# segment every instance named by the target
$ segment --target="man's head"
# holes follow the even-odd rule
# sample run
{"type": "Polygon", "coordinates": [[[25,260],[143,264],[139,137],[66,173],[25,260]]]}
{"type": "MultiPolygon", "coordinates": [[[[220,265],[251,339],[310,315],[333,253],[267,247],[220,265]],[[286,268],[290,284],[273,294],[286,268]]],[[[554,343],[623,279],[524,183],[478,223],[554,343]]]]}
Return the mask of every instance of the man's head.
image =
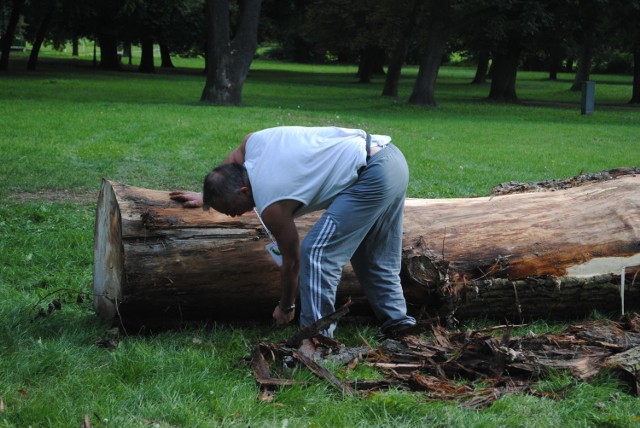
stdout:
{"type": "Polygon", "coordinates": [[[235,163],[221,165],[212,170],[204,179],[203,188],[203,209],[206,210],[212,208],[224,214],[231,216],[241,215],[254,207],[254,203],[250,185],[247,173],[243,165],[235,163]]]}

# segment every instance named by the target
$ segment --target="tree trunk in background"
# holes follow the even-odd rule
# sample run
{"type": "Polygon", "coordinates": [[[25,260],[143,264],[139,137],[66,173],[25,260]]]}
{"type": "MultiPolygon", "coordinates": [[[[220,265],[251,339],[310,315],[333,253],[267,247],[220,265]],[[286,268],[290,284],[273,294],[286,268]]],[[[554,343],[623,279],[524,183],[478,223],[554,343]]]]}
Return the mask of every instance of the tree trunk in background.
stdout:
{"type": "MultiPolygon", "coordinates": [[[[545,182],[530,193],[505,194],[526,186],[512,182],[507,189],[497,188],[492,197],[452,199],[406,199],[403,240],[402,283],[411,314],[435,316],[450,323],[475,316],[509,322],[521,322],[540,318],[563,319],[586,315],[593,311],[620,311],[620,282],[624,272],[626,309],[639,308],[640,299],[640,169],[629,169],[548,182],[555,191],[544,191],[545,182]]],[[[264,248],[269,241],[260,223],[253,213],[233,218],[214,212],[185,208],[168,198],[168,192],[132,187],[104,180],[98,200],[94,240],[94,306],[98,315],[106,320],[136,327],[175,327],[190,322],[231,319],[270,320],[271,311],[280,294],[278,269],[264,248]]],[[[368,303],[349,265],[338,288],[337,304],[352,298],[352,314],[371,315],[368,303]]],[[[298,218],[296,224],[302,239],[319,217],[320,212],[298,218]]]]}
{"type": "MultiPolygon", "coordinates": [[[[579,0],[576,4],[577,30],[574,35],[578,43],[578,55],[577,68],[573,83],[570,89],[571,91],[578,92],[582,90],[582,83],[589,80],[593,57],[595,43],[603,36],[601,29],[604,18],[606,21],[607,10],[615,6],[614,2],[594,0],[579,0]]],[[[620,2],[623,3],[632,3],[630,2],[620,2]]]]}
{"type": "Polygon", "coordinates": [[[564,55],[564,49],[560,46],[560,42],[557,42],[552,48],[549,57],[549,80],[557,81],[558,72],[560,72],[562,67],[562,58],[564,55]]]}
{"type": "Polygon", "coordinates": [[[574,72],[574,68],[575,56],[572,54],[570,54],[566,59],[565,72],[570,73],[574,72]]]}
{"type": "Polygon", "coordinates": [[[451,23],[451,9],[450,0],[434,2],[429,15],[429,21],[427,25],[427,37],[420,58],[420,62],[419,69],[409,101],[412,104],[436,107],[435,92],[436,81],[444,52],[448,36],[448,29],[451,23]]]}
{"type": "Polygon", "coordinates": [[[154,59],[154,55],[153,48],[154,50],[153,38],[147,36],[142,39],[141,44],[141,59],[138,71],[145,73],[155,73],[154,59]]]}
{"type": "Polygon", "coordinates": [[[504,52],[495,53],[492,68],[492,77],[490,93],[488,99],[500,102],[510,102],[514,103],[518,101],[515,88],[520,52],[520,48],[516,43],[511,44],[504,52]]]}
{"type": "Polygon", "coordinates": [[[634,67],[632,88],[632,97],[629,103],[636,104],[640,103],[640,43],[636,43],[634,51],[634,67]]]}
{"type": "Polygon", "coordinates": [[[166,42],[161,42],[159,45],[161,57],[161,68],[174,68],[174,66],[171,59],[170,50],[166,42]]]}
{"type": "Polygon", "coordinates": [[[13,0],[12,3],[11,13],[5,32],[2,36],[2,46],[0,46],[2,50],[0,57],[0,71],[4,71],[8,70],[8,66],[11,48],[13,42],[15,37],[15,33],[23,7],[25,3],[25,0],[13,0]]]}
{"type": "Polygon", "coordinates": [[[79,56],[79,43],[78,38],[77,36],[73,36],[72,39],[72,56],[75,57],[79,56]]]}
{"type": "Polygon", "coordinates": [[[405,60],[408,48],[408,40],[402,36],[401,39],[395,49],[390,59],[389,65],[385,79],[384,88],[383,86],[382,96],[393,97],[398,97],[398,87],[401,75],[401,71],[405,60]]]}
{"type": "Polygon", "coordinates": [[[592,61],[593,42],[590,34],[587,34],[581,47],[576,74],[570,91],[581,91],[582,83],[589,80],[592,61]]]}
{"type": "Polygon", "coordinates": [[[486,83],[489,65],[490,53],[488,49],[481,49],[478,55],[478,62],[475,75],[473,81],[470,83],[475,84],[481,84],[486,83]]]}
{"type": "Polygon", "coordinates": [[[207,73],[206,83],[201,96],[201,101],[220,105],[240,105],[242,98],[242,88],[257,47],[257,34],[260,12],[261,0],[241,0],[239,16],[234,38],[230,39],[231,30],[229,0],[206,0],[208,37],[207,46],[207,73]]]}
{"type": "Polygon", "coordinates": [[[36,38],[33,44],[32,50],[30,54],[27,66],[27,70],[34,70],[36,69],[39,52],[49,27],[52,18],[55,10],[55,2],[52,2],[43,19],[37,33],[36,38]]]}
{"type": "Polygon", "coordinates": [[[116,71],[121,69],[120,64],[120,59],[118,55],[118,43],[115,34],[105,33],[98,34],[98,39],[100,47],[100,68],[107,70],[112,70],[116,71]]]}
{"type": "Polygon", "coordinates": [[[370,45],[361,50],[361,52],[357,74],[359,83],[369,83],[372,77],[377,74],[382,75],[384,74],[383,66],[385,57],[385,50],[379,47],[370,45]]]}
{"type": "Polygon", "coordinates": [[[411,42],[413,39],[415,31],[420,24],[424,8],[424,2],[420,0],[416,0],[412,9],[412,14],[407,20],[407,25],[404,26],[394,50],[391,56],[382,93],[383,96],[394,97],[398,97],[398,87],[401,75],[401,71],[411,42]]]}
{"type": "Polygon", "coordinates": [[[127,63],[130,65],[132,64],[132,44],[129,42],[127,42],[123,44],[123,57],[127,57],[128,59],[127,63]]]}
{"type": "Polygon", "coordinates": [[[356,74],[358,78],[359,83],[370,83],[371,76],[372,76],[370,60],[368,53],[368,49],[366,48],[360,50],[358,65],[358,69],[356,74]]]}

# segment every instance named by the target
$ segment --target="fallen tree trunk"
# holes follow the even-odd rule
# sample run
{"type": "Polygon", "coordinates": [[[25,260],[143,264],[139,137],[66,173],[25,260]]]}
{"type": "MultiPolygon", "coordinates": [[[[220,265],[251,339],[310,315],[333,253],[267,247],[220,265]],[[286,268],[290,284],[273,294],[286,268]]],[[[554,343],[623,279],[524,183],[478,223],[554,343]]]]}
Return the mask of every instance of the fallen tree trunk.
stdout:
{"type": "MultiPolygon", "coordinates": [[[[535,186],[535,191],[517,183],[497,189],[492,197],[456,199],[406,199],[402,280],[410,311],[440,317],[450,324],[459,319],[479,316],[515,322],[537,318],[565,318],[585,315],[594,310],[603,312],[620,311],[623,297],[627,310],[640,305],[640,172],[637,168],[607,172],[592,180],[575,178],[535,186]],[[619,289],[623,279],[625,287],[622,294],[619,289]],[[523,188],[530,192],[513,194],[523,188]]],[[[168,192],[140,188],[103,180],[97,206],[94,249],[94,306],[98,315],[106,320],[138,326],[177,326],[184,322],[229,319],[268,319],[279,297],[279,275],[277,267],[264,248],[268,240],[258,219],[253,215],[231,218],[216,212],[182,208],[180,204],[169,199],[168,192]]],[[[351,269],[346,267],[339,289],[338,303],[352,298],[351,314],[368,314],[368,304],[351,269]]],[[[318,218],[319,212],[298,218],[297,225],[302,238],[318,218]]]]}

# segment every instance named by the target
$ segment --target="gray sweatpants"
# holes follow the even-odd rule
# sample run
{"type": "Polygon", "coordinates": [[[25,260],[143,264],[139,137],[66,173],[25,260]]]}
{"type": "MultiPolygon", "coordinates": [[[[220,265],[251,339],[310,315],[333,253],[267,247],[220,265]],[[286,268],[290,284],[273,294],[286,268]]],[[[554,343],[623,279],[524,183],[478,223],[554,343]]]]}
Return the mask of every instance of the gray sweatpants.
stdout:
{"type": "MultiPolygon", "coordinates": [[[[406,305],[399,277],[401,264],[403,211],[409,175],[406,161],[400,150],[390,143],[371,158],[355,183],[340,193],[306,236],[301,246],[300,289],[301,308],[300,324],[306,326],[334,311],[336,292],[343,268],[349,260],[368,300],[384,329],[405,324],[415,324],[415,319],[406,315],[406,305]]],[[[335,324],[322,334],[332,336],[335,324]]]]}

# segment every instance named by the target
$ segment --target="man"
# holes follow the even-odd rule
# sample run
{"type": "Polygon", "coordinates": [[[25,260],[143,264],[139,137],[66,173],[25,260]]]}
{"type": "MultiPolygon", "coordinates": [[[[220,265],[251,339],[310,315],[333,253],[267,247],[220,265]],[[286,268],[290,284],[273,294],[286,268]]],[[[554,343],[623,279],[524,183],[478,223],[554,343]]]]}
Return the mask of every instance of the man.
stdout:
{"type": "MultiPolygon", "coordinates": [[[[306,326],[334,311],[336,291],[344,265],[350,260],[355,273],[385,333],[393,335],[414,326],[416,320],[406,314],[406,305],[399,278],[401,259],[403,210],[408,180],[408,168],[404,157],[388,136],[370,135],[363,130],[332,127],[308,127],[291,126],[266,129],[248,135],[239,146],[228,155],[221,164],[205,177],[202,194],[191,192],[171,192],[171,198],[183,202],[185,207],[211,207],[230,216],[242,215],[256,207],[260,217],[275,238],[283,258],[281,268],[281,298],[272,315],[279,326],[294,319],[295,303],[299,287],[301,304],[300,324],[306,326]],[[294,218],[303,214],[322,209],[326,211],[300,244],[294,218]]],[[[324,333],[332,337],[335,324],[324,333]]]]}

